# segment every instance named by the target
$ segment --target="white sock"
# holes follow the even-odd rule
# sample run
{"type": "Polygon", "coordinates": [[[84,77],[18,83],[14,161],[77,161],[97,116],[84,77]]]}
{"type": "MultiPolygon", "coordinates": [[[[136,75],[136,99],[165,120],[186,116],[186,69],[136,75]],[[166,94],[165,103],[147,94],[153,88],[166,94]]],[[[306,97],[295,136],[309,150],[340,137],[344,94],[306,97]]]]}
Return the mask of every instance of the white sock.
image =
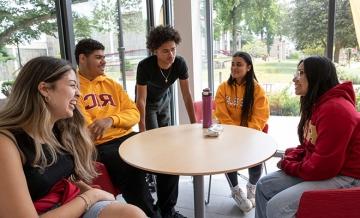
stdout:
{"type": "Polygon", "coordinates": [[[239,185],[235,185],[237,186],[231,187],[231,191],[234,192],[235,192],[240,189],[239,185]]]}

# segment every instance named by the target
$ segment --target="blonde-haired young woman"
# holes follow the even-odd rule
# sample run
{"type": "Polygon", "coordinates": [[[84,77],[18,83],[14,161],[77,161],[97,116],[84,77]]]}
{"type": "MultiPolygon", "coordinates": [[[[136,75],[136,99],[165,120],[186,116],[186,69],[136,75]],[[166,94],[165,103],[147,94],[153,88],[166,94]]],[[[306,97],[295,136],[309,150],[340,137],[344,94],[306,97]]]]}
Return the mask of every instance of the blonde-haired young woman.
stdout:
{"type": "Polygon", "coordinates": [[[31,60],[22,68],[15,82],[10,96],[0,112],[0,159],[2,163],[0,169],[3,175],[0,181],[0,217],[52,217],[75,218],[79,217],[92,218],[98,217],[102,218],[109,217],[145,217],[144,213],[135,206],[116,202],[113,195],[99,189],[91,188],[88,184],[96,174],[93,164],[95,156],[93,144],[86,131],[84,120],[76,106],[79,94],[77,77],[72,67],[67,61],[49,57],[39,57],[31,60]]]}

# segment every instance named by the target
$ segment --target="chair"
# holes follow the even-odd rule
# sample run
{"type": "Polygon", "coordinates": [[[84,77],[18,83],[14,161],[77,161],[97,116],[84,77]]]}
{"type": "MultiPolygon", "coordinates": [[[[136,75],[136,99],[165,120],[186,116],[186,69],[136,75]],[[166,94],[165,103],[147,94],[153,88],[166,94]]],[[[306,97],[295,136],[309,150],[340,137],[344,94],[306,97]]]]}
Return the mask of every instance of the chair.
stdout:
{"type": "Polygon", "coordinates": [[[358,204],[360,197],[360,187],[353,187],[355,188],[333,189],[321,190],[307,191],[302,194],[300,201],[298,210],[296,216],[298,218],[355,218],[360,216],[360,207],[355,205],[358,204]]]}
{"type": "MultiPolygon", "coordinates": [[[[212,175],[210,175],[209,180],[208,193],[207,200],[205,200],[205,203],[206,205],[210,203],[210,193],[211,189],[212,175]]],[[[247,181],[250,180],[247,177],[239,173],[238,172],[238,176],[247,181]]],[[[268,124],[266,124],[262,131],[265,133],[269,132],[268,131],[268,124]]],[[[265,174],[266,176],[267,172],[266,163],[264,162],[262,163],[264,168],[265,174]]],[[[229,185],[231,185],[230,181],[226,174],[225,174],[227,179],[229,183],[229,185]]],[[[277,150],[273,157],[277,154],[278,151],[277,150]]]]}
{"type": "Polygon", "coordinates": [[[94,178],[92,182],[92,186],[95,187],[99,188],[113,194],[115,196],[116,196],[121,193],[119,189],[113,185],[111,179],[105,166],[105,165],[99,162],[95,162],[95,165],[96,169],[99,173],[99,175],[95,178],[94,178]]]}
{"type": "MultiPolygon", "coordinates": [[[[199,123],[201,123],[203,119],[202,105],[202,101],[196,101],[192,104],[194,105],[194,110],[196,118],[196,122],[199,123]]],[[[212,102],[212,110],[215,110],[215,103],[213,99],[212,102]]]]}

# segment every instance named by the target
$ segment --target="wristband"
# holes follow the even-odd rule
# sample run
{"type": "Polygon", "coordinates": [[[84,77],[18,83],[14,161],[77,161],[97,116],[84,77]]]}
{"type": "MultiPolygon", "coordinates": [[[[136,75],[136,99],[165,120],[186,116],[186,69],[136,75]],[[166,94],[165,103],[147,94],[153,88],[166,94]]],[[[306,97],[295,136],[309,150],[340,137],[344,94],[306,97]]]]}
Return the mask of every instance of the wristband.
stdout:
{"type": "Polygon", "coordinates": [[[85,211],[88,211],[90,207],[90,203],[86,196],[87,195],[81,194],[77,196],[80,197],[82,200],[83,198],[83,202],[84,201],[86,206],[85,211]]]}

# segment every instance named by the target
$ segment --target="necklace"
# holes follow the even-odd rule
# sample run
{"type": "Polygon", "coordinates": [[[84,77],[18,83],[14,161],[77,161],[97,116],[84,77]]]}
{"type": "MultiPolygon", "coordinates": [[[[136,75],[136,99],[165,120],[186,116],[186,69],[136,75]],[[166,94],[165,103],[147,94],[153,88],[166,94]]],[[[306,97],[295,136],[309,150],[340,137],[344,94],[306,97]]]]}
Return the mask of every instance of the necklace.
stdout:
{"type": "Polygon", "coordinates": [[[160,67],[159,67],[161,74],[165,80],[165,83],[168,83],[168,79],[171,73],[171,67],[170,70],[167,76],[165,76],[165,75],[161,69],[160,67]]]}

